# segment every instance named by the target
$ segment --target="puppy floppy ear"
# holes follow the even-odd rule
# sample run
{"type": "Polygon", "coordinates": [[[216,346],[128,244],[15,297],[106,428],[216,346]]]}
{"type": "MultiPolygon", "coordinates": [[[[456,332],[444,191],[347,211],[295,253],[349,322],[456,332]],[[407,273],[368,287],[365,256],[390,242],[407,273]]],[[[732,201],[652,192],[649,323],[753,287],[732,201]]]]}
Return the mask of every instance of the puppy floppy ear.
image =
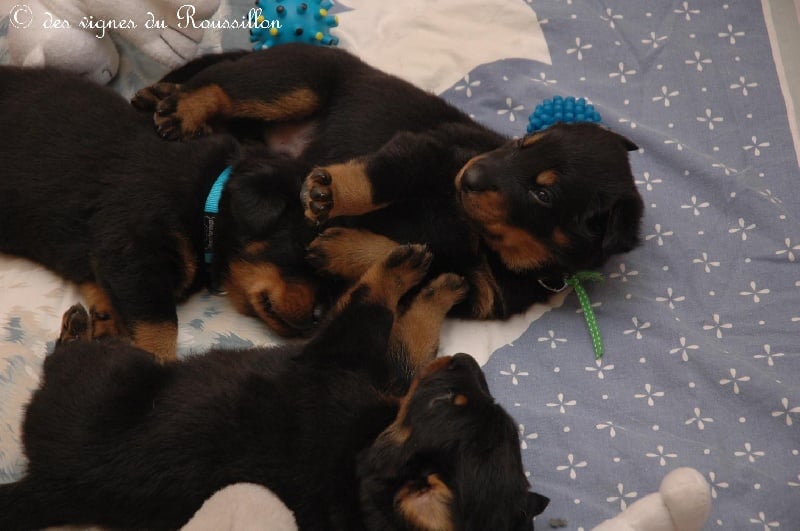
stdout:
{"type": "Polygon", "coordinates": [[[444,482],[439,474],[429,473],[423,477],[407,481],[397,492],[395,496],[395,506],[402,517],[417,529],[435,531],[450,531],[454,529],[452,506],[454,496],[452,491],[444,482]]]}
{"type": "Polygon", "coordinates": [[[542,513],[549,503],[550,499],[532,491],[532,492],[528,492],[524,514],[520,522],[514,527],[514,531],[532,531],[534,528],[532,519],[542,513]]]}
{"type": "Polygon", "coordinates": [[[538,515],[542,513],[548,505],[550,500],[546,497],[532,491],[528,493],[527,506],[526,512],[528,516],[533,517],[538,515]]]}
{"type": "Polygon", "coordinates": [[[286,199],[279,195],[269,196],[260,194],[258,188],[251,186],[254,177],[241,175],[231,181],[225,192],[228,196],[227,201],[233,221],[240,235],[253,236],[258,235],[270,230],[286,208],[286,199]]]}
{"type": "Polygon", "coordinates": [[[623,144],[627,151],[631,152],[632,151],[636,151],[640,148],[636,144],[626,137],[609,129],[605,127],[601,127],[608,133],[619,140],[623,144]]]}
{"type": "Polygon", "coordinates": [[[631,194],[616,201],[607,215],[602,244],[602,253],[605,257],[630,251],[639,244],[639,235],[641,220],[644,209],[643,201],[638,194],[631,194]]]}

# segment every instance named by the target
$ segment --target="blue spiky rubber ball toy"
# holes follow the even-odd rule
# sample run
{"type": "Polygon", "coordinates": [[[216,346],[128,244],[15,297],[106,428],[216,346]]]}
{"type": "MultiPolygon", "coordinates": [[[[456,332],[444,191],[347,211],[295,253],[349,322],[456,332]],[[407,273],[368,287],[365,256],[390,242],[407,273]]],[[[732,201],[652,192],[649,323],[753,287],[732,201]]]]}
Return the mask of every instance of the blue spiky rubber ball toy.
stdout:
{"type": "Polygon", "coordinates": [[[593,105],[587,103],[585,98],[580,98],[555,96],[551,99],[545,99],[541,104],[537,105],[534,111],[529,117],[527,132],[532,133],[543,130],[557,122],[567,123],[586,122],[601,123],[601,116],[595,110],[593,105]]]}
{"type": "Polygon", "coordinates": [[[338,17],[328,14],[328,10],[334,5],[328,0],[256,0],[256,7],[261,10],[255,22],[257,26],[250,29],[250,40],[253,44],[253,50],[259,50],[281,44],[295,42],[333,46],[338,45],[339,39],[330,34],[330,29],[338,26],[338,17]],[[276,27],[276,22],[280,24],[280,28],[276,27]]]}

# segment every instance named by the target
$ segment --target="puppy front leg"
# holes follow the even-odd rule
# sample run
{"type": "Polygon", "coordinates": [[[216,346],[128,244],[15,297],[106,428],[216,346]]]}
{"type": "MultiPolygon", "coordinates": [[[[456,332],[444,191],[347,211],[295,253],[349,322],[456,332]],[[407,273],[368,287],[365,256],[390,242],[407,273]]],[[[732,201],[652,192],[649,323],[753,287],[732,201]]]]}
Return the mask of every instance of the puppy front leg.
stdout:
{"type": "Polygon", "coordinates": [[[176,360],[177,342],[177,319],[176,302],[191,284],[196,273],[193,257],[184,248],[168,237],[159,239],[159,235],[151,234],[147,242],[124,241],[118,237],[107,245],[98,248],[93,258],[93,268],[98,287],[107,297],[111,305],[115,326],[129,335],[136,346],[151,353],[161,362],[176,360]],[[170,245],[178,247],[174,255],[161,252],[154,253],[152,249],[164,250],[170,245]],[[177,264],[176,254],[185,263],[177,264]]]}
{"type": "Polygon", "coordinates": [[[447,198],[453,194],[453,179],[466,158],[453,146],[443,139],[440,130],[420,133],[400,132],[374,154],[346,162],[317,168],[311,172],[304,182],[301,197],[306,218],[317,225],[335,217],[360,215],[382,208],[391,203],[421,197],[441,196],[447,198]]]}

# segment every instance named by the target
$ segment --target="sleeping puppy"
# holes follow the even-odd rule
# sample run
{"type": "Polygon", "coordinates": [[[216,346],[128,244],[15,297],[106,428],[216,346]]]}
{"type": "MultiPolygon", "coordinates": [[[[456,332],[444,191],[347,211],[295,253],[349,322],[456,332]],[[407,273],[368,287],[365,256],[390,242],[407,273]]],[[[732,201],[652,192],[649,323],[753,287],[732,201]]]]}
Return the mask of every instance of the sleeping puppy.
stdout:
{"type": "Polygon", "coordinates": [[[93,336],[124,334],[132,337],[136,345],[167,361],[175,356],[177,333],[176,304],[203,284],[206,252],[211,251],[210,271],[214,281],[224,287],[239,310],[258,316],[281,335],[297,335],[314,325],[314,301],[318,299],[313,270],[304,263],[303,252],[315,232],[302,221],[302,211],[297,199],[302,181],[311,168],[297,161],[265,158],[266,147],[239,149],[233,139],[219,136],[192,143],[166,143],[153,133],[151,122],[110,89],[55,70],[30,70],[7,67],[0,69],[0,207],[0,252],[18,255],[39,262],[67,280],[78,284],[93,314],[93,336]],[[215,226],[204,232],[204,204],[215,180],[232,160],[236,163],[221,198],[215,226]]]}
{"type": "Polygon", "coordinates": [[[601,267],[611,255],[629,251],[637,245],[643,204],[635,186],[628,160],[628,152],[637,148],[627,139],[595,124],[555,125],[543,132],[512,141],[484,127],[441,99],[369,66],[343,50],[295,44],[249,53],[244,52],[203,57],[168,75],[161,82],[140,91],[132,101],[135,107],[152,112],[157,131],[167,139],[191,138],[222,130],[263,138],[275,158],[299,160],[315,167],[305,180],[301,196],[305,218],[325,231],[310,245],[309,260],[321,272],[353,283],[375,260],[399,242],[425,242],[434,252],[433,274],[451,270],[466,277],[471,288],[468,297],[453,310],[456,315],[482,319],[507,317],[543,300],[565,286],[565,279],[577,271],[601,267]]]}
{"type": "Polygon", "coordinates": [[[451,306],[465,294],[465,282],[454,274],[441,275],[422,288],[405,311],[398,310],[398,300],[424,278],[432,257],[421,245],[400,246],[372,266],[340,300],[318,332],[306,345],[231,351],[216,350],[169,364],[158,364],[146,353],[119,340],[84,341],[89,317],[81,306],[66,313],[62,333],[55,350],[45,361],[43,383],[28,406],[23,427],[24,448],[29,461],[26,476],[16,484],[0,485],[0,529],[7,531],[67,524],[91,524],[118,528],[175,529],[185,523],[210,495],[230,483],[247,482],[269,487],[294,513],[301,530],[532,530],[532,518],[543,510],[548,499],[527,490],[515,421],[493,400],[478,364],[466,353],[433,360],[442,320],[451,306]]]}

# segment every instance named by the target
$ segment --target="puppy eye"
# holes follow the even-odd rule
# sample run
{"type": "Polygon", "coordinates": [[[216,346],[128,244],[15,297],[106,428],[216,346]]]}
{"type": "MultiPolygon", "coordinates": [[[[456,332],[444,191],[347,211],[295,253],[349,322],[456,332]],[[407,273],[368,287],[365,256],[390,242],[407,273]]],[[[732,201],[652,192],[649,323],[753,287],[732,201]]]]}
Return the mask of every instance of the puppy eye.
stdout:
{"type": "Polygon", "coordinates": [[[540,204],[544,206],[550,206],[552,203],[552,193],[548,190],[544,188],[538,188],[536,189],[532,189],[529,193],[534,200],[540,204]]]}
{"type": "Polygon", "coordinates": [[[453,389],[451,388],[444,393],[436,396],[430,399],[428,403],[429,408],[433,406],[438,403],[446,403],[448,404],[453,402],[454,397],[455,393],[453,389]]]}

